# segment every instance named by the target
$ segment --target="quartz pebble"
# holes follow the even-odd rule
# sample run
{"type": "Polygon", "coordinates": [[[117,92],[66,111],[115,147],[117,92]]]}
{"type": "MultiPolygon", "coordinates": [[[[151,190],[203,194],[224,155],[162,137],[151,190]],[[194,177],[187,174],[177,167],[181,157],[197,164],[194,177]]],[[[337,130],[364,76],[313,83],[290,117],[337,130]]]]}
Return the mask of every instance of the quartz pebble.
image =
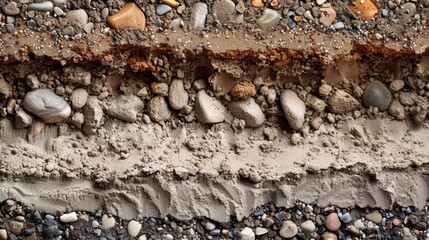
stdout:
{"type": "Polygon", "coordinates": [[[272,9],[266,8],[263,12],[261,16],[256,20],[256,24],[262,29],[267,30],[271,28],[276,26],[279,23],[280,19],[280,15],[278,11],[272,9]]]}
{"type": "Polygon", "coordinates": [[[286,90],[281,93],[280,100],[280,102],[284,112],[286,118],[289,124],[292,129],[299,130],[303,125],[305,119],[305,115],[306,107],[304,101],[302,101],[294,91],[290,90],[286,90]]]}
{"type": "Polygon", "coordinates": [[[48,89],[37,89],[26,94],[23,101],[23,106],[25,109],[41,118],[44,122],[49,123],[55,123],[60,122],[68,118],[71,113],[71,109],[65,100],[55,94],[52,90],[48,89]]]}
{"type": "Polygon", "coordinates": [[[128,224],[127,229],[128,235],[131,237],[137,237],[142,227],[142,225],[138,222],[134,220],[131,220],[128,224]]]}
{"type": "Polygon", "coordinates": [[[173,9],[169,6],[164,4],[158,4],[156,7],[155,12],[156,10],[156,14],[161,16],[164,15],[172,10],[173,9]]]}
{"type": "Polygon", "coordinates": [[[130,2],[127,2],[120,11],[111,16],[110,15],[107,19],[107,24],[111,27],[115,29],[135,29],[144,30],[146,25],[146,19],[145,15],[141,9],[134,3],[130,2]]]}
{"type": "Polygon", "coordinates": [[[208,9],[207,4],[206,4],[202,2],[198,2],[193,5],[192,10],[190,22],[190,25],[192,29],[200,30],[204,28],[206,19],[208,13],[208,9]]]}
{"type": "Polygon", "coordinates": [[[43,11],[51,11],[53,9],[54,5],[51,1],[44,1],[46,2],[36,3],[32,3],[28,5],[28,10],[43,11]]]}
{"type": "Polygon", "coordinates": [[[265,116],[258,104],[257,104],[253,98],[243,100],[230,102],[228,106],[229,111],[237,118],[245,120],[247,126],[252,127],[257,127],[261,126],[264,122],[265,120],[265,116]]]}
{"type": "Polygon", "coordinates": [[[69,223],[77,221],[78,219],[76,212],[72,212],[70,213],[64,214],[59,217],[61,218],[59,218],[61,222],[65,223],[69,223]]]}
{"type": "Polygon", "coordinates": [[[197,94],[196,98],[195,107],[195,111],[199,122],[207,124],[219,123],[224,121],[226,109],[225,108],[218,100],[214,98],[209,96],[204,90],[200,90],[197,94]]]}

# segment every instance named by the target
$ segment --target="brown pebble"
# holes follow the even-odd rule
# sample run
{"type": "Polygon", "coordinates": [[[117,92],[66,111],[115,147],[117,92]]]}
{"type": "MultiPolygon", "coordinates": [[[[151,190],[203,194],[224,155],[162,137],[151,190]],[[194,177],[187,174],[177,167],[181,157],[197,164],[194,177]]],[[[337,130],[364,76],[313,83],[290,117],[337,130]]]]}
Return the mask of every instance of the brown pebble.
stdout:
{"type": "Polygon", "coordinates": [[[127,2],[120,11],[113,15],[107,18],[107,22],[109,26],[115,29],[137,29],[144,30],[145,28],[146,23],[146,19],[144,14],[140,8],[134,3],[130,2],[127,2]]]}
{"type": "Polygon", "coordinates": [[[395,218],[395,220],[394,218],[392,222],[394,226],[399,226],[401,223],[399,219],[395,218]]]}
{"type": "Polygon", "coordinates": [[[261,0],[252,0],[251,3],[252,6],[256,8],[260,8],[265,7],[265,3],[261,0]]]}
{"type": "Polygon", "coordinates": [[[322,240],[336,240],[338,239],[336,235],[336,234],[330,232],[326,232],[322,234],[321,237],[322,240]]]}
{"type": "Polygon", "coordinates": [[[325,227],[330,231],[334,232],[338,230],[341,226],[341,223],[338,217],[338,214],[336,213],[332,213],[328,215],[325,220],[325,227]]]}
{"type": "Polygon", "coordinates": [[[376,14],[377,14],[379,10],[376,4],[371,0],[363,0],[365,1],[360,0],[356,0],[354,4],[349,6],[350,10],[355,14],[359,16],[363,19],[365,20],[369,20],[373,19],[376,14]]]}
{"type": "Polygon", "coordinates": [[[247,83],[239,83],[235,85],[234,86],[231,90],[231,95],[237,98],[239,98],[243,99],[252,97],[256,95],[256,89],[254,84],[249,82],[245,82],[247,83]]]}

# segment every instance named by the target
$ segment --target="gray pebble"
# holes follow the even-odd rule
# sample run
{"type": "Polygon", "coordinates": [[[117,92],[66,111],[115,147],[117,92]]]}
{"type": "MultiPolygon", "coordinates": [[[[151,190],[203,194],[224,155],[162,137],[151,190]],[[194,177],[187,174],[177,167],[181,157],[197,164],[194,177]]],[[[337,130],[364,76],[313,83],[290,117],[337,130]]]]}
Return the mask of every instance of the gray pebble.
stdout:
{"type": "Polygon", "coordinates": [[[200,30],[204,28],[206,19],[208,13],[208,9],[207,4],[200,2],[198,2],[193,5],[191,16],[190,25],[192,29],[198,29],[200,30]]]}
{"type": "Polygon", "coordinates": [[[265,30],[269,29],[276,26],[279,23],[280,19],[280,15],[278,11],[272,9],[266,8],[263,12],[261,17],[260,17],[256,20],[256,24],[261,28],[265,30]]]}
{"type": "Polygon", "coordinates": [[[19,15],[20,11],[20,9],[18,7],[17,3],[12,1],[2,7],[2,9],[3,13],[7,15],[14,16],[19,15]]]}
{"type": "Polygon", "coordinates": [[[383,17],[387,17],[389,12],[387,9],[381,9],[381,14],[383,17]]]}
{"type": "Polygon", "coordinates": [[[215,15],[216,20],[220,21],[222,23],[226,22],[232,19],[235,8],[235,5],[233,1],[229,0],[216,0],[213,5],[212,10],[214,17],[215,15]]]}
{"type": "Polygon", "coordinates": [[[109,9],[107,8],[103,8],[101,12],[101,18],[103,18],[104,19],[108,17],[109,13],[109,9]]]}
{"type": "Polygon", "coordinates": [[[337,30],[345,29],[343,28],[345,27],[343,22],[338,22],[334,24],[334,28],[337,30]]]}
{"type": "Polygon", "coordinates": [[[375,36],[377,40],[379,40],[383,39],[383,36],[379,33],[375,33],[375,36]]]}
{"type": "Polygon", "coordinates": [[[27,21],[27,26],[29,29],[33,29],[37,28],[37,25],[36,20],[35,22],[32,18],[31,20],[27,21]]]}
{"type": "Polygon", "coordinates": [[[25,95],[23,102],[23,107],[28,111],[40,117],[44,122],[49,123],[55,123],[60,122],[66,119],[70,116],[71,109],[67,102],[62,98],[55,94],[52,90],[48,89],[37,89],[37,90],[29,92],[25,95]]]}
{"type": "Polygon", "coordinates": [[[296,22],[292,19],[288,19],[287,23],[288,27],[292,29],[296,27],[296,22]]]}
{"type": "Polygon", "coordinates": [[[243,14],[245,10],[245,4],[241,1],[239,1],[236,5],[235,9],[238,13],[243,14]]]}
{"type": "Polygon", "coordinates": [[[76,9],[78,10],[73,10],[68,12],[66,16],[67,19],[71,25],[77,26],[83,28],[88,21],[88,15],[84,9],[76,9]]]}
{"type": "Polygon", "coordinates": [[[6,19],[6,23],[11,24],[15,23],[15,18],[11,16],[7,16],[6,19]]]}
{"type": "Polygon", "coordinates": [[[30,11],[27,13],[27,17],[32,18],[34,18],[36,14],[36,12],[34,11],[30,11]]]}
{"type": "Polygon", "coordinates": [[[348,223],[352,221],[353,220],[351,214],[347,212],[347,213],[342,214],[340,218],[341,221],[345,223],[348,223]]]}
{"type": "Polygon", "coordinates": [[[11,23],[5,25],[6,29],[9,33],[13,33],[15,28],[14,24],[9,24],[11,23]]]}
{"type": "Polygon", "coordinates": [[[301,16],[305,13],[305,9],[303,7],[299,7],[299,8],[295,10],[295,13],[300,16],[301,16]]]}
{"type": "Polygon", "coordinates": [[[29,3],[29,0],[20,0],[20,3],[24,4],[29,3]]]}
{"type": "Polygon", "coordinates": [[[156,7],[156,14],[160,16],[161,16],[171,11],[173,9],[169,6],[164,4],[158,4],[156,7]]]}
{"type": "Polygon", "coordinates": [[[28,8],[29,10],[42,11],[50,11],[52,10],[54,6],[52,2],[50,1],[44,1],[46,2],[38,3],[33,3],[29,4],[28,8]]]}
{"type": "Polygon", "coordinates": [[[64,15],[64,11],[60,8],[58,7],[54,7],[53,9],[55,14],[58,16],[63,16],[64,15]]]}

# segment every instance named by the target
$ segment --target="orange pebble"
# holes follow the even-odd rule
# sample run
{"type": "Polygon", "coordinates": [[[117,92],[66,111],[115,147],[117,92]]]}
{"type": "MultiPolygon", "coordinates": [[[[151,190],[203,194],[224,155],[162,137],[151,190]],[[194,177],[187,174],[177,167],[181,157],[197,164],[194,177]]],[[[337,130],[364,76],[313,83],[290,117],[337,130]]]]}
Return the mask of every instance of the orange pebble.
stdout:
{"type": "Polygon", "coordinates": [[[360,17],[365,20],[369,20],[373,19],[376,14],[377,14],[379,10],[376,4],[371,0],[356,0],[354,5],[350,5],[349,7],[352,12],[360,17]]]}
{"type": "Polygon", "coordinates": [[[272,0],[270,4],[271,4],[272,7],[277,7],[279,4],[278,0],[272,0]]]}
{"type": "Polygon", "coordinates": [[[256,8],[260,8],[265,7],[265,3],[261,0],[252,0],[251,3],[252,6],[256,8]]]}

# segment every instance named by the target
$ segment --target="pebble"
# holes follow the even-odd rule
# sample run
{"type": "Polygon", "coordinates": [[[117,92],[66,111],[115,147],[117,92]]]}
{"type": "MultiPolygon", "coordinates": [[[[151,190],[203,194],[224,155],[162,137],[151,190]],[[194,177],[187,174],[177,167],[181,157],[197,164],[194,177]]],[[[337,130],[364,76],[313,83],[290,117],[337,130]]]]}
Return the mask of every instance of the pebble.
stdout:
{"type": "Polygon", "coordinates": [[[173,8],[177,8],[180,7],[180,2],[179,2],[175,0],[161,0],[160,2],[169,6],[173,8]]]}
{"type": "Polygon", "coordinates": [[[33,117],[29,114],[22,108],[20,108],[16,111],[15,115],[15,119],[14,126],[18,129],[25,128],[31,125],[33,121],[33,117]]]}
{"type": "Polygon", "coordinates": [[[19,15],[20,11],[20,10],[16,2],[12,1],[2,7],[2,9],[3,13],[10,16],[14,16],[19,15]]]}
{"type": "Polygon", "coordinates": [[[411,231],[408,227],[404,227],[402,233],[402,240],[417,240],[417,238],[413,236],[412,232],[411,231]]]}
{"type": "Polygon", "coordinates": [[[251,5],[256,8],[261,8],[265,7],[265,3],[261,0],[251,0],[251,5]]]}
{"type": "Polygon", "coordinates": [[[272,9],[266,8],[262,13],[262,15],[256,20],[256,24],[262,29],[267,30],[274,27],[279,23],[280,19],[280,15],[278,11],[272,9]]]}
{"type": "Polygon", "coordinates": [[[24,226],[24,223],[16,221],[10,221],[9,224],[9,228],[10,232],[17,236],[19,236],[20,233],[24,226]]]}
{"type": "Polygon", "coordinates": [[[381,9],[381,15],[384,17],[388,17],[389,12],[388,9],[381,9]]]}
{"type": "Polygon", "coordinates": [[[243,14],[244,13],[246,9],[245,4],[241,1],[240,1],[236,4],[235,8],[235,12],[236,11],[241,14],[243,14]]]}
{"type": "Polygon", "coordinates": [[[250,98],[256,95],[256,88],[254,84],[250,82],[247,82],[243,83],[238,83],[234,85],[230,91],[230,93],[233,97],[243,99],[250,98]]]}
{"type": "Polygon", "coordinates": [[[228,108],[231,113],[236,117],[245,121],[247,126],[252,127],[257,127],[261,126],[264,122],[265,120],[265,116],[260,107],[255,101],[254,98],[248,98],[248,99],[237,101],[233,101],[228,104],[228,108]]]}
{"type": "Polygon", "coordinates": [[[328,100],[327,102],[329,108],[331,112],[336,113],[344,113],[349,112],[354,110],[360,105],[359,101],[354,98],[353,96],[346,92],[342,90],[336,90],[328,100]]]}
{"type": "Polygon", "coordinates": [[[302,126],[305,120],[305,116],[306,108],[304,101],[302,101],[294,91],[290,90],[286,90],[281,93],[280,99],[280,103],[283,109],[286,118],[291,128],[297,130],[301,129],[302,126]]]}
{"type": "Polygon", "coordinates": [[[173,9],[169,6],[164,4],[157,4],[156,7],[155,12],[156,10],[156,14],[160,16],[164,15],[172,10],[173,9]]]}
{"type": "Polygon", "coordinates": [[[256,235],[258,236],[263,235],[268,233],[268,229],[260,227],[256,227],[255,232],[256,235]]]}
{"type": "Polygon", "coordinates": [[[105,213],[102,217],[101,222],[102,228],[105,229],[109,229],[114,227],[116,223],[116,221],[114,217],[110,217],[106,214],[105,213]]]}
{"type": "Polygon", "coordinates": [[[86,90],[82,88],[78,88],[74,90],[73,91],[70,96],[69,100],[71,101],[71,105],[73,109],[79,110],[79,109],[83,108],[86,103],[88,98],[88,94],[86,90]]]}
{"type": "Polygon", "coordinates": [[[247,227],[245,227],[239,234],[240,240],[255,240],[255,234],[251,228],[247,227]]]}
{"type": "Polygon", "coordinates": [[[35,20],[31,19],[26,23],[26,24],[29,29],[36,29],[38,26],[35,20]]]}
{"type": "Polygon", "coordinates": [[[183,80],[177,79],[175,79],[171,81],[169,91],[169,103],[171,107],[175,110],[180,110],[188,104],[188,94],[184,87],[183,80]]]}
{"type": "Polygon", "coordinates": [[[364,105],[364,106],[369,108],[370,106],[377,107],[379,111],[386,111],[389,106],[390,105],[392,96],[389,90],[382,82],[378,81],[373,81],[367,85],[363,93],[362,97],[362,101],[364,105]]]}
{"type": "Polygon", "coordinates": [[[330,231],[334,232],[338,230],[341,226],[341,223],[338,217],[338,214],[336,213],[332,213],[327,216],[326,215],[325,223],[325,227],[330,231]]]}
{"type": "Polygon", "coordinates": [[[205,23],[208,12],[208,9],[207,4],[206,4],[202,2],[198,2],[193,5],[191,13],[190,26],[193,29],[200,30],[204,28],[205,27],[205,23]]]}
{"type": "Polygon", "coordinates": [[[303,233],[308,236],[309,235],[311,235],[316,229],[316,227],[313,221],[311,220],[307,220],[300,224],[302,225],[300,226],[303,233]]]}
{"type": "Polygon", "coordinates": [[[316,0],[317,5],[321,6],[322,5],[327,1],[325,0],[316,0]]]}
{"type": "Polygon", "coordinates": [[[66,17],[69,23],[74,26],[78,26],[78,27],[82,28],[87,24],[88,20],[88,16],[87,12],[83,9],[78,9],[76,10],[72,10],[68,12],[67,11],[66,17]]]}
{"type": "Polygon", "coordinates": [[[365,226],[361,219],[357,219],[353,224],[356,228],[360,230],[364,230],[365,228],[365,226]]]}
{"type": "Polygon", "coordinates": [[[336,235],[336,234],[329,232],[324,232],[321,237],[322,240],[336,240],[338,239],[336,235]]]}
{"type": "Polygon", "coordinates": [[[333,87],[328,84],[325,83],[320,86],[318,91],[320,96],[325,97],[329,95],[332,89],[332,88],[333,87]]]}
{"type": "Polygon", "coordinates": [[[106,19],[108,17],[109,13],[109,8],[105,7],[107,8],[103,8],[101,12],[101,17],[102,19],[106,19]]]}
{"type": "Polygon", "coordinates": [[[76,212],[72,212],[70,213],[64,214],[59,217],[61,218],[59,218],[61,222],[65,223],[69,223],[76,222],[78,219],[76,212]]]}
{"type": "Polygon", "coordinates": [[[90,96],[87,101],[83,109],[84,117],[84,123],[83,130],[84,134],[89,135],[91,135],[95,133],[99,126],[100,126],[103,115],[103,110],[100,105],[98,98],[94,96],[90,96]]]}
{"type": "Polygon", "coordinates": [[[0,229],[0,240],[7,240],[8,239],[8,235],[6,229],[0,229]]]}
{"type": "Polygon", "coordinates": [[[331,6],[327,7],[322,6],[320,9],[320,11],[325,13],[325,16],[321,17],[320,20],[320,24],[321,22],[323,26],[328,27],[333,23],[336,18],[337,14],[336,12],[331,6]]]}
{"type": "Polygon", "coordinates": [[[222,23],[226,23],[232,19],[235,8],[235,5],[233,1],[229,0],[215,0],[212,7],[212,11],[214,15],[215,19],[222,23]]]}
{"type": "Polygon", "coordinates": [[[389,113],[393,116],[400,120],[401,120],[405,119],[405,109],[403,105],[397,100],[393,100],[389,107],[389,113]]]}
{"type": "Polygon", "coordinates": [[[111,28],[118,29],[135,29],[144,30],[146,25],[146,18],[143,12],[136,4],[132,2],[127,2],[120,11],[111,16],[110,15],[107,19],[107,23],[111,28]]]}
{"type": "Polygon", "coordinates": [[[51,220],[48,220],[43,223],[42,228],[43,234],[49,237],[52,237],[58,233],[58,229],[57,224],[55,221],[51,220]]]}
{"type": "Polygon", "coordinates": [[[340,218],[341,221],[345,223],[348,223],[352,221],[353,219],[350,213],[347,212],[347,213],[342,214],[340,218]]]}
{"type": "Polygon", "coordinates": [[[138,222],[134,220],[131,220],[128,224],[127,229],[128,235],[132,237],[137,237],[142,227],[142,225],[138,222]]]}
{"type": "Polygon", "coordinates": [[[380,224],[382,220],[382,214],[377,210],[374,211],[366,215],[365,218],[366,219],[369,221],[371,221],[377,224],[380,224]]]}
{"type": "Polygon", "coordinates": [[[55,14],[58,16],[63,16],[64,15],[64,11],[60,8],[58,7],[54,7],[53,9],[55,14]]]}
{"type": "Polygon", "coordinates": [[[217,226],[213,223],[209,221],[204,221],[202,224],[206,230],[211,231],[215,229],[216,227],[217,226]]]}
{"type": "Polygon", "coordinates": [[[148,114],[152,121],[156,122],[160,122],[165,121],[169,119],[171,115],[171,112],[165,99],[165,97],[161,96],[154,96],[148,103],[147,110],[148,108],[148,114]]]}
{"type": "Polygon", "coordinates": [[[364,20],[370,20],[374,18],[374,17],[378,12],[379,11],[377,5],[371,0],[363,0],[365,1],[359,0],[355,0],[354,3],[349,5],[350,6],[349,8],[355,15],[359,16],[364,20]]]}
{"type": "Polygon", "coordinates": [[[286,220],[282,225],[279,231],[279,235],[284,238],[291,238],[295,236],[298,232],[298,228],[296,224],[292,221],[290,220],[286,220]]]}
{"type": "Polygon", "coordinates": [[[400,103],[405,106],[413,106],[417,97],[417,93],[413,92],[400,92],[398,98],[400,103]]]}
{"type": "Polygon", "coordinates": [[[209,96],[204,90],[200,90],[197,94],[195,104],[195,111],[198,121],[202,123],[209,124],[219,123],[224,121],[225,117],[226,110],[222,103],[215,98],[209,96]]]}
{"type": "Polygon", "coordinates": [[[309,94],[307,97],[307,101],[310,106],[314,111],[319,112],[323,112],[325,110],[326,106],[326,105],[325,101],[314,96],[309,94]]]}
{"type": "Polygon", "coordinates": [[[405,86],[405,82],[402,80],[396,80],[392,81],[389,85],[389,89],[393,92],[396,92],[401,90],[405,86]]]}
{"type": "Polygon", "coordinates": [[[119,119],[126,122],[133,123],[137,121],[137,116],[138,112],[144,108],[144,104],[142,100],[138,97],[134,95],[120,95],[120,96],[110,100],[109,105],[106,112],[111,117],[119,119]]]}
{"type": "Polygon", "coordinates": [[[67,119],[71,113],[71,109],[67,102],[62,98],[56,95],[52,90],[48,89],[37,89],[26,94],[23,101],[23,107],[28,111],[36,115],[41,118],[44,122],[49,123],[57,123],[67,119]]]}
{"type": "Polygon", "coordinates": [[[50,1],[44,1],[46,2],[36,3],[32,3],[28,5],[28,10],[43,11],[50,11],[54,8],[54,4],[50,1]]]}
{"type": "Polygon", "coordinates": [[[343,22],[338,22],[334,24],[334,28],[337,30],[341,30],[345,28],[345,26],[343,22]]]}

